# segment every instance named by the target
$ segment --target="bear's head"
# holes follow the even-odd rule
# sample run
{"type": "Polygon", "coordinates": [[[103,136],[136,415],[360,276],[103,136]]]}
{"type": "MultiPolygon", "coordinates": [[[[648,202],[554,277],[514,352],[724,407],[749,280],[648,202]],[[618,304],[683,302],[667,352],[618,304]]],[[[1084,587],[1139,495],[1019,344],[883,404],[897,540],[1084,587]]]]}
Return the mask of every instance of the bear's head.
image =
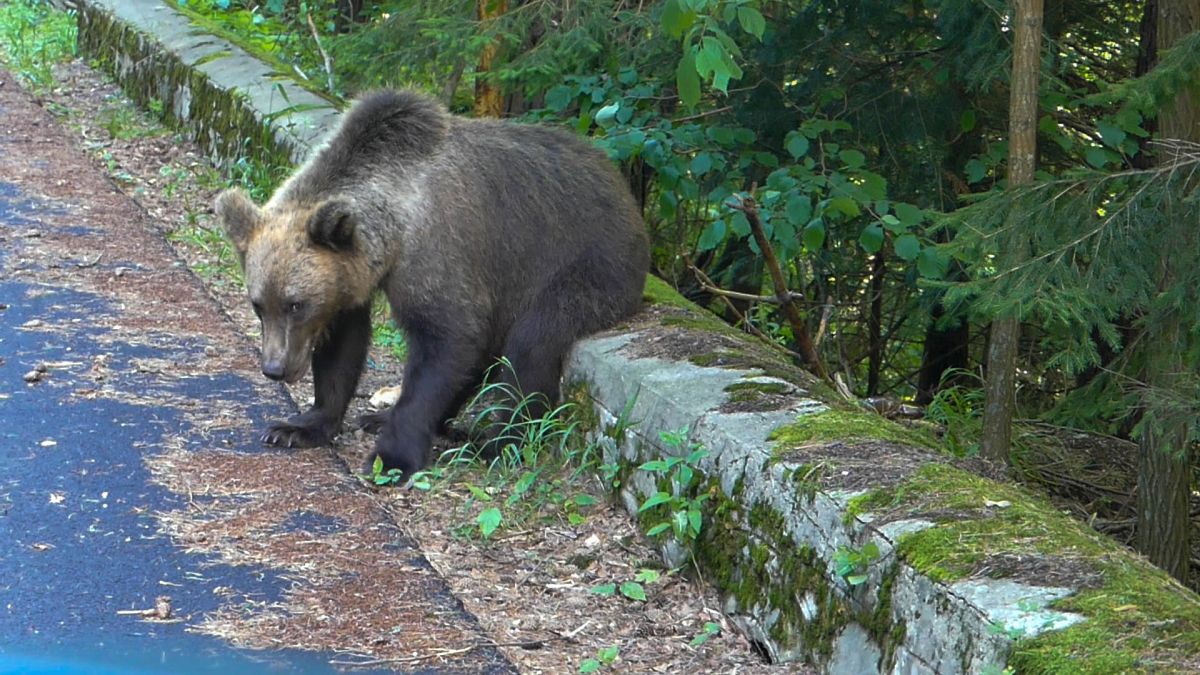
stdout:
{"type": "Polygon", "coordinates": [[[337,196],[309,205],[290,203],[259,208],[242,191],[228,190],[217,196],[215,212],[237,253],[244,274],[247,293],[262,326],[262,372],[271,379],[295,382],[307,373],[313,348],[319,343],[331,321],[340,313],[369,302],[372,285],[356,234],[356,211],[352,198],[337,196]]]}

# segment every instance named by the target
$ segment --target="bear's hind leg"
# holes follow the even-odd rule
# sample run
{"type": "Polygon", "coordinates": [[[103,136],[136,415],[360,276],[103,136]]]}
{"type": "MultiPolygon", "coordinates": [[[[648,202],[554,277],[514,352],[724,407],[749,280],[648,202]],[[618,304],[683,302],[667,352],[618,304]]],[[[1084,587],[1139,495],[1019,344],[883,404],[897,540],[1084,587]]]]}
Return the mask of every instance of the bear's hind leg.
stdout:
{"type": "Polygon", "coordinates": [[[365,363],[370,337],[370,305],[364,306],[340,312],[330,323],[329,332],[313,351],[312,366],[314,381],[315,402],[311,409],[286,421],[271,424],[261,438],[263,444],[288,447],[313,447],[328,444],[338,432],[344,414],[355,391],[365,363]]]}
{"type": "Polygon", "coordinates": [[[496,457],[507,444],[523,442],[528,422],[544,417],[560,399],[560,381],[564,357],[581,331],[580,318],[576,308],[569,306],[551,292],[543,295],[545,301],[537,304],[514,324],[505,343],[503,354],[511,366],[497,366],[502,385],[491,403],[497,413],[491,420],[481,420],[485,426],[475,429],[475,442],[484,457],[496,457]]]}

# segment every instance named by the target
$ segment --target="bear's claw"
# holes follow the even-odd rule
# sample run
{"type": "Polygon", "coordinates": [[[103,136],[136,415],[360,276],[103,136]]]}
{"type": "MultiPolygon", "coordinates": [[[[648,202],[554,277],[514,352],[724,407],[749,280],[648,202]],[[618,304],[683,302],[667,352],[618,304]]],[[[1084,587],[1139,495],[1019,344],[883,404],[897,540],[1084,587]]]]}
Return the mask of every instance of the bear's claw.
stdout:
{"type": "Polygon", "coordinates": [[[306,424],[291,421],[272,423],[260,437],[260,442],[266,445],[279,447],[296,448],[316,447],[326,445],[332,440],[333,434],[328,430],[327,425],[319,423],[310,423],[306,424]]]}
{"type": "Polygon", "coordinates": [[[379,433],[389,418],[389,411],[379,412],[364,414],[358,417],[357,421],[360,429],[365,433],[375,434],[379,433]]]}

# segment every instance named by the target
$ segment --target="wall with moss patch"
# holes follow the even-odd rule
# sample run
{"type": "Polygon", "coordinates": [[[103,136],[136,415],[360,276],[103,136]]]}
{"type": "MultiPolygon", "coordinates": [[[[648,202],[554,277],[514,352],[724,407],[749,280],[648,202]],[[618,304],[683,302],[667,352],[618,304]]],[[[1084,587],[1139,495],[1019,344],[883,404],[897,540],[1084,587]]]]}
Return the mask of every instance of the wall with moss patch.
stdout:
{"type": "MultiPolygon", "coordinates": [[[[701,576],[720,590],[727,615],[775,661],[808,661],[831,673],[1002,673],[1011,665],[1018,672],[1186,672],[1200,650],[1197,597],[1115,544],[1015,486],[999,484],[950,466],[931,428],[898,424],[826,397],[822,390],[767,376],[773,361],[750,358],[703,365],[685,354],[677,360],[644,346],[680,340],[675,331],[703,330],[702,326],[657,320],[654,312],[622,333],[598,337],[578,345],[567,370],[593,402],[607,462],[618,465],[618,495],[631,514],[655,491],[680,489],[638,468],[644,462],[686,452],[658,436],[661,430],[690,429],[689,440],[711,451],[697,466],[705,478],[689,493],[707,495],[703,531],[694,543],[662,540],[661,551],[671,565],[696,561],[701,576]],[[729,407],[748,397],[791,397],[791,404],[767,411],[729,407]],[[882,469],[887,479],[859,485],[854,476],[882,469]],[[1157,609],[1135,618],[1131,607],[1157,609]]],[[[672,312],[686,305],[666,301],[672,312]]]]}

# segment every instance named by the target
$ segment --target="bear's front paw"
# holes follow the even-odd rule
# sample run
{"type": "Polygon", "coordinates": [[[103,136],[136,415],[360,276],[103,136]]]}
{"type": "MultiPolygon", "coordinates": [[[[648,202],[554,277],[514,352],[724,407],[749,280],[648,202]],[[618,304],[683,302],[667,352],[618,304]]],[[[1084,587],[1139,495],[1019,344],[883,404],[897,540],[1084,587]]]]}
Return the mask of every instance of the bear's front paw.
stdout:
{"type": "Polygon", "coordinates": [[[315,447],[329,444],[335,434],[336,425],[323,416],[306,413],[292,418],[285,422],[277,422],[270,425],[260,438],[261,442],[266,445],[291,448],[315,447]]]}
{"type": "Polygon", "coordinates": [[[431,440],[428,434],[418,433],[411,429],[397,430],[394,425],[385,425],[376,439],[375,451],[368,457],[364,468],[366,473],[373,473],[374,464],[377,459],[381,462],[382,473],[397,469],[405,479],[426,467],[426,457],[431,440]]]}

